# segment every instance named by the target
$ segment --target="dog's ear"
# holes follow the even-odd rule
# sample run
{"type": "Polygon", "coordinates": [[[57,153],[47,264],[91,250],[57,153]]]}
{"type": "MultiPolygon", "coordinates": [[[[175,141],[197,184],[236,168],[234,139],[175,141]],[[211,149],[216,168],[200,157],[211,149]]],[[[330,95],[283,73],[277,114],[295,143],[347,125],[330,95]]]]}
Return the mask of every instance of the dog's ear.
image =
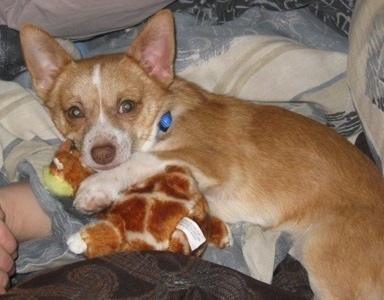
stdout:
{"type": "Polygon", "coordinates": [[[173,81],[174,73],[173,67],[175,56],[175,34],[174,23],[172,13],[168,10],[162,10],[151,18],[146,24],[134,41],[127,54],[132,57],[151,75],[167,86],[173,81]]]}
{"type": "Polygon", "coordinates": [[[30,72],[36,92],[39,96],[45,100],[47,99],[48,94],[53,87],[58,75],[63,67],[73,61],[69,54],[60,46],[58,42],[47,33],[34,25],[27,24],[22,27],[20,31],[20,35],[24,58],[28,69],[30,72]]]}

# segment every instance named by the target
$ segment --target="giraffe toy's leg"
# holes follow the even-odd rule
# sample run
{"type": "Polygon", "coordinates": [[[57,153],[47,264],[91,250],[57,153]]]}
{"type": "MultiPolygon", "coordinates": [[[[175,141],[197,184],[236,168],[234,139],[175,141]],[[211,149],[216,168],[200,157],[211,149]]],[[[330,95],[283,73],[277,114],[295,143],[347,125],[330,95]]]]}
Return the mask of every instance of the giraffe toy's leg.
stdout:
{"type": "Polygon", "coordinates": [[[126,246],[125,237],[115,225],[108,221],[101,220],[85,226],[78,232],[70,236],[67,241],[68,247],[73,253],[82,254],[86,257],[89,258],[95,257],[118,251],[125,251],[129,250],[126,246]]]}

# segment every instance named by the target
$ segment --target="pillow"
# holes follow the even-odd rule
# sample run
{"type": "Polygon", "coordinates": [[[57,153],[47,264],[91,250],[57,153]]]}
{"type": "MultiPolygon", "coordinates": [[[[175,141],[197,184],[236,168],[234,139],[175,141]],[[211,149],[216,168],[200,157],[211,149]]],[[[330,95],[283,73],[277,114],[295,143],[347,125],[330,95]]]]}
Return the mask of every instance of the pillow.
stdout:
{"type": "Polygon", "coordinates": [[[384,146],[384,137],[383,133],[384,123],[384,21],[384,2],[381,0],[369,0],[371,1],[358,0],[353,15],[351,23],[350,38],[347,73],[350,88],[354,104],[359,114],[367,138],[374,156],[375,160],[383,172],[384,146]]]}
{"type": "Polygon", "coordinates": [[[19,30],[23,23],[32,23],[42,28],[55,37],[75,39],[86,39],[96,35],[133,26],[150,16],[174,1],[172,0],[148,0],[144,1],[118,0],[112,0],[108,1],[100,0],[86,0],[82,1],[74,0],[2,0],[0,3],[0,24],[4,24],[11,28],[19,30]]]}

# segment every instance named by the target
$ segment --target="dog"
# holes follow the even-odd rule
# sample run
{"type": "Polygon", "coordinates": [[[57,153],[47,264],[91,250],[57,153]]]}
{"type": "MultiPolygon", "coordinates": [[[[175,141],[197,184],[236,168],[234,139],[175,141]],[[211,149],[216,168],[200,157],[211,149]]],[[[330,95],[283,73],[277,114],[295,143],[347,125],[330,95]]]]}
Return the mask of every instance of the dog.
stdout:
{"type": "Polygon", "coordinates": [[[305,117],[274,106],[260,105],[230,97],[211,93],[179,77],[174,74],[175,44],[174,24],[171,12],[164,9],[149,20],[125,53],[100,56],[74,61],[50,35],[33,25],[25,25],[21,30],[21,41],[26,64],[32,77],[35,91],[45,102],[57,127],[66,138],[72,139],[83,155],[85,164],[98,172],[82,182],[73,205],[79,210],[86,213],[98,212],[109,206],[124,189],[165,169],[169,165],[184,166],[191,170],[208,202],[211,214],[228,223],[245,221],[260,225],[265,229],[286,231],[291,235],[293,242],[293,254],[307,270],[312,290],[318,299],[378,299],[384,297],[384,269],[381,264],[384,260],[384,186],[383,177],[375,165],[360,151],[331,129],[305,117]]]}

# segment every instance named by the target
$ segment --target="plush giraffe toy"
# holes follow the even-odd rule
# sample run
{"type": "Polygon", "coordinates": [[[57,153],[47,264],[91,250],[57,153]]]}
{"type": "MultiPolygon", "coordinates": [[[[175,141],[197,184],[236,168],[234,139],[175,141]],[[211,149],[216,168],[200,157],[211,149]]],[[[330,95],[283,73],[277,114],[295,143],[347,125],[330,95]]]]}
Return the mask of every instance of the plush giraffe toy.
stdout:
{"type": "MultiPolygon", "coordinates": [[[[209,242],[220,248],[229,247],[231,240],[230,231],[225,223],[214,217],[210,216],[205,198],[200,192],[194,179],[188,169],[178,166],[168,166],[166,170],[130,187],[115,201],[106,209],[97,214],[97,220],[86,224],[80,231],[69,237],[67,242],[70,250],[85,257],[90,258],[117,251],[156,250],[170,251],[188,255],[201,256],[209,242]]],[[[60,145],[51,164],[44,169],[43,180],[47,188],[58,196],[74,196],[81,181],[92,174],[92,170],[82,164],[80,153],[72,145],[72,141],[66,141],[60,145]]]]}

